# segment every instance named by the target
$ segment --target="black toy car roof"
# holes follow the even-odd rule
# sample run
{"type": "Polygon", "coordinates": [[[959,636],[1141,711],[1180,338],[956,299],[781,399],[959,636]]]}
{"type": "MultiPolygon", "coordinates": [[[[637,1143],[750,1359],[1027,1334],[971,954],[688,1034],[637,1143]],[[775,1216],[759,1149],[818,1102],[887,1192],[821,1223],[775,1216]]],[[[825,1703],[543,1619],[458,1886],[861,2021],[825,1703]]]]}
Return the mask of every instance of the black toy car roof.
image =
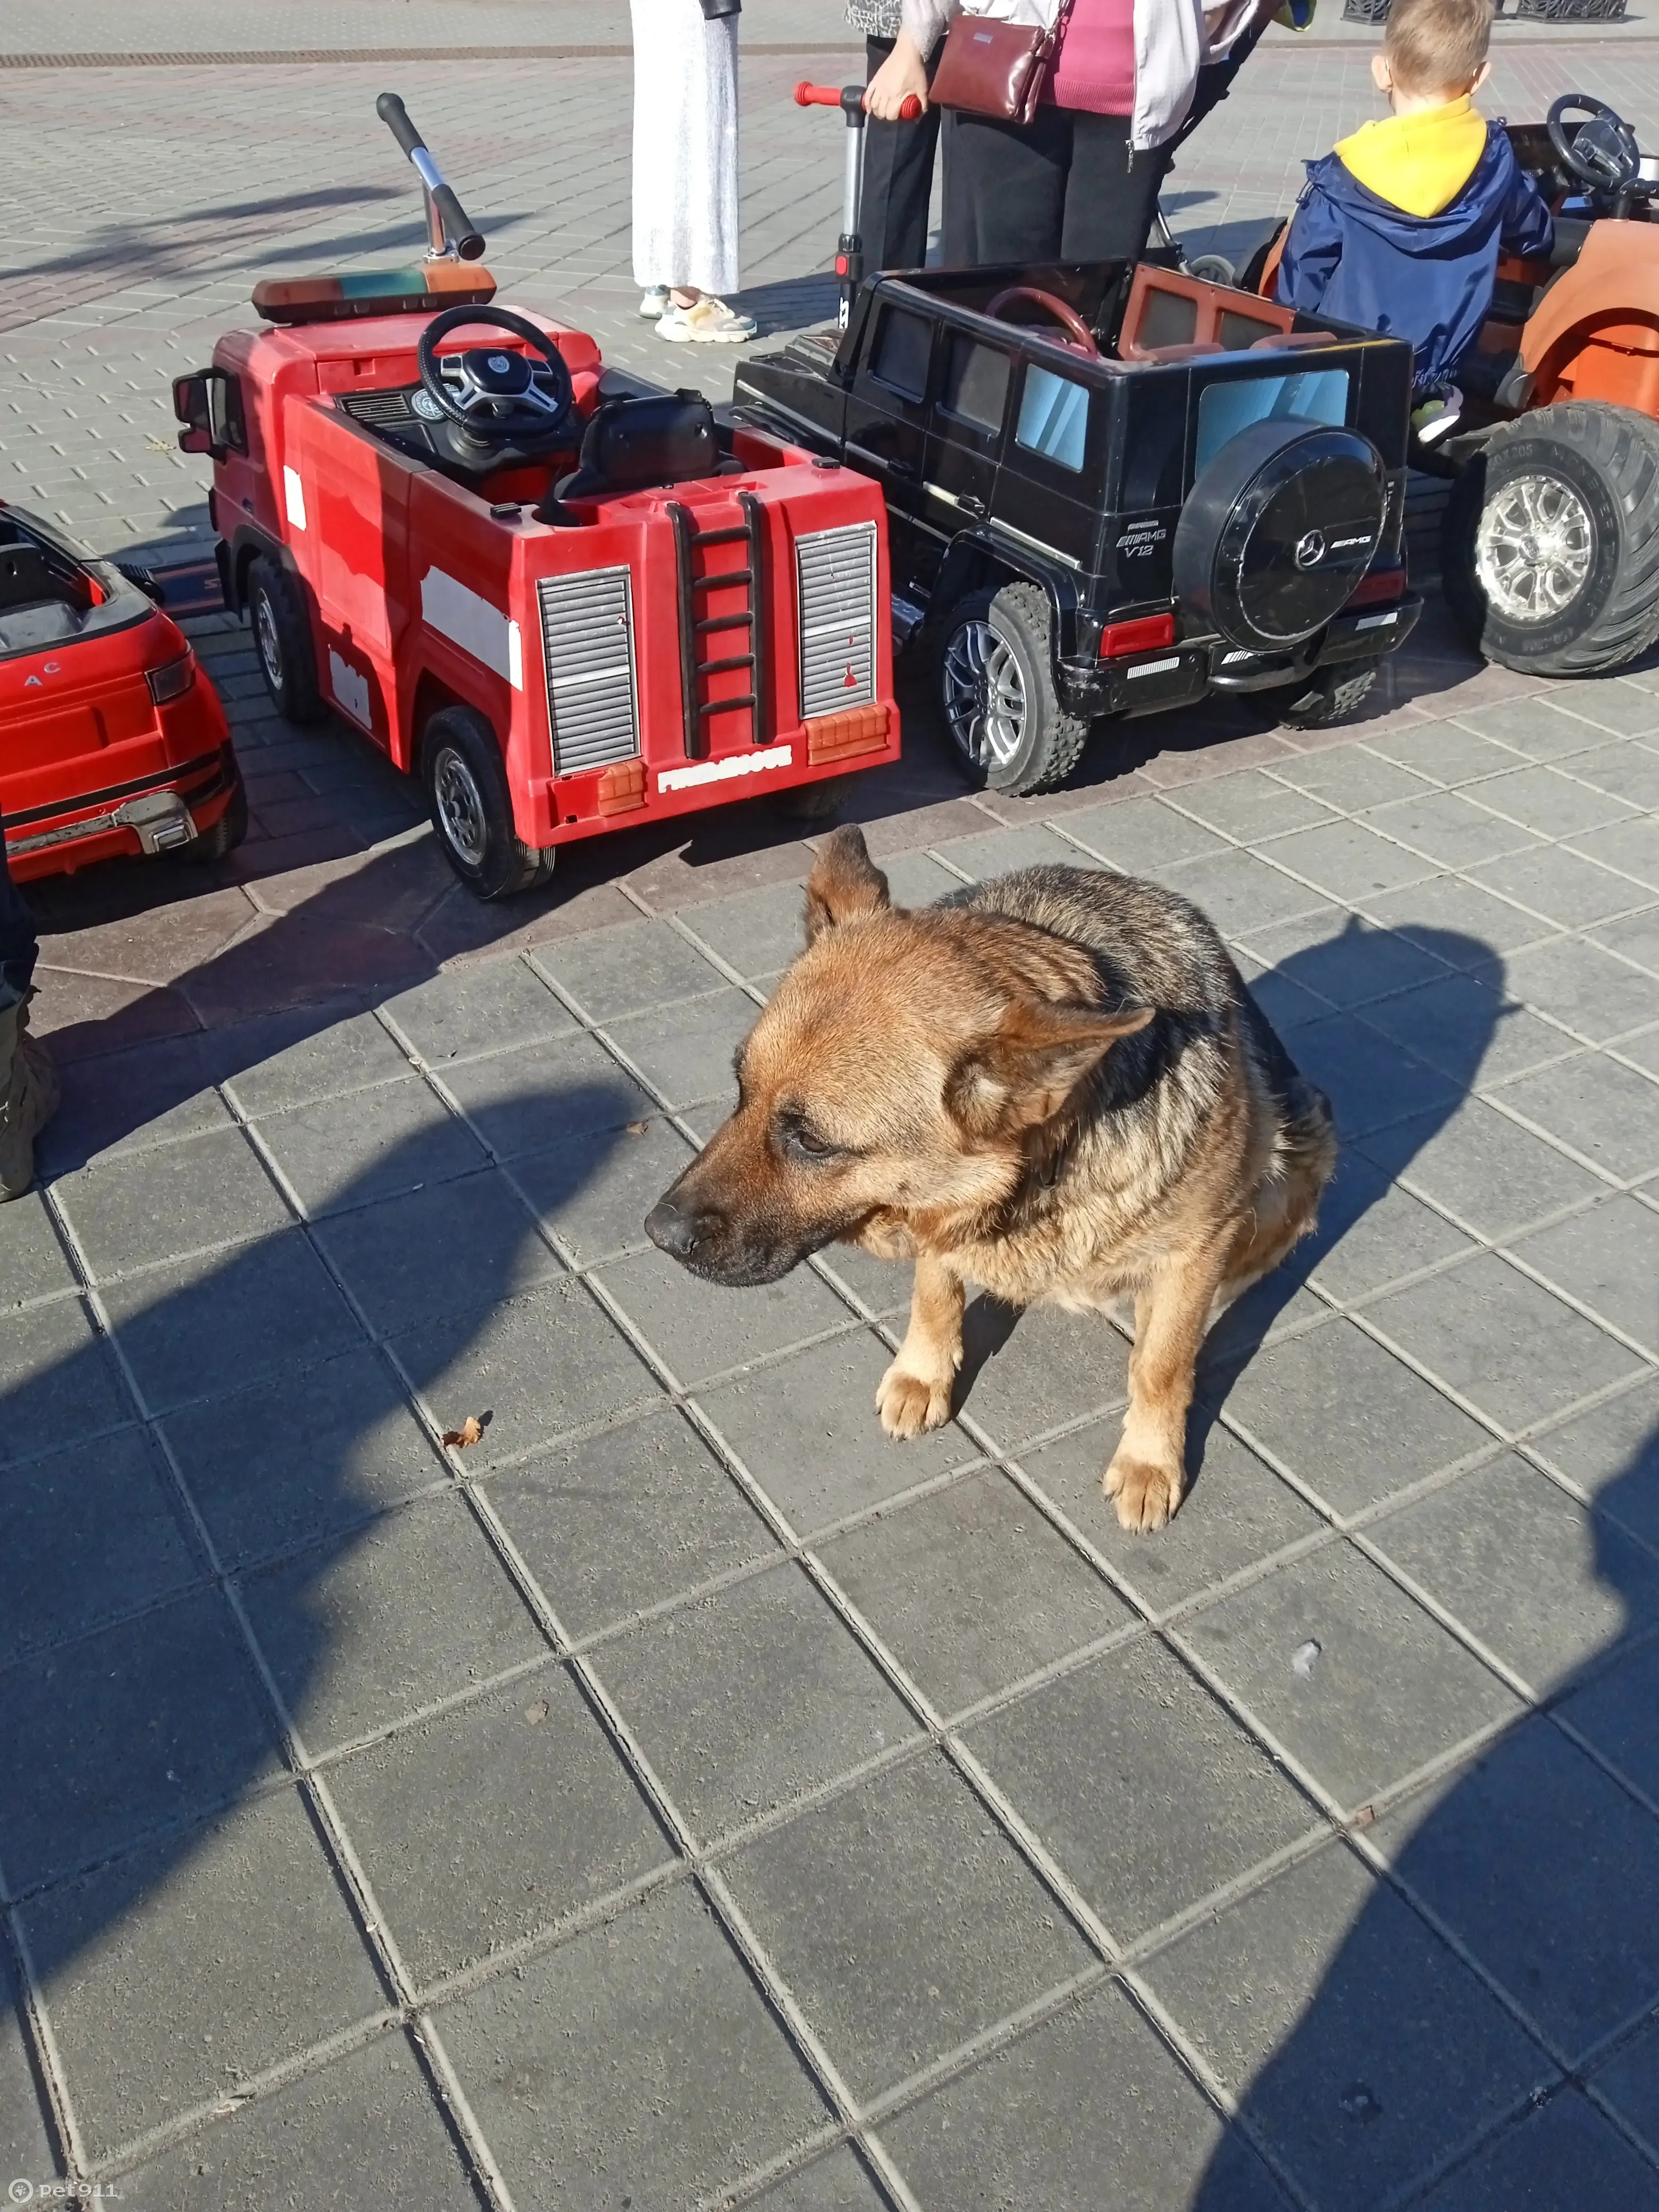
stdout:
{"type": "MultiPolygon", "coordinates": [[[[1162,270],[1186,283],[1173,252],[1152,249],[1138,263],[1005,264],[968,270],[929,269],[876,276],[866,282],[835,354],[835,371],[845,379],[854,373],[869,322],[884,304],[902,305],[939,322],[974,331],[1003,343],[1033,343],[1088,381],[1109,384],[1128,375],[1207,373],[1230,357],[1236,370],[1238,351],[1212,353],[1194,361],[1122,360],[1115,350],[1137,269],[1162,270]],[[1073,308],[1095,333],[1103,351],[1092,360],[1037,323],[1012,323],[987,313],[992,301],[1014,286],[1049,292],[1073,308]]],[[[1410,353],[1407,342],[1327,319],[1296,315],[1291,327],[1297,334],[1325,334],[1345,349],[1350,345],[1410,353]]],[[[1238,294],[1241,309],[1255,295],[1238,294]]]]}

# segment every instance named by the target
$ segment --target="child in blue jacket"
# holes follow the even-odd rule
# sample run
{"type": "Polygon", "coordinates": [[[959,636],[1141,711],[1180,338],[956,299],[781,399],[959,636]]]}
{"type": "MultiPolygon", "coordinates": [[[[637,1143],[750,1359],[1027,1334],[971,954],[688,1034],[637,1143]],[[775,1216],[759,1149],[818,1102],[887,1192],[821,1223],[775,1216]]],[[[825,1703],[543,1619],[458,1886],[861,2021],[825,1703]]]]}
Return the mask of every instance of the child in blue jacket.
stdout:
{"type": "Polygon", "coordinates": [[[1278,277],[1278,299],[1297,309],[1409,338],[1415,346],[1419,428],[1448,429],[1461,402],[1455,379],[1491,309],[1499,250],[1531,259],[1548,255],[1553,240],[1553,218],[1534,181],[1520,168],[1503,129],[1490,129],[1472,102],[1488,76],[1492,0],[1394,0],[1382,47],[1371,64],[1374,81],[1393,110],[1389,119],[1369,123],[1308,167],[1308,179],[1289,228],[1278,277]]]}

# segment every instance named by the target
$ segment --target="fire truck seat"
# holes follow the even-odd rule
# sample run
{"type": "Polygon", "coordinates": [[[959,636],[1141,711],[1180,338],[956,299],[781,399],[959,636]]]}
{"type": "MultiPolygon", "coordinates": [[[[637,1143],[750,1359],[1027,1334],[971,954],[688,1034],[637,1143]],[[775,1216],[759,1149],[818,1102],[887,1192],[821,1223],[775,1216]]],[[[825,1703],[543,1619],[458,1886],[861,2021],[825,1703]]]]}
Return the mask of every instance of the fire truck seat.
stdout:
{"type": "Polygon", "coordinates": [[[672,395],[613,398],[602,403],[586,427],[577,470],[557,483],[540,519],[556,522],[574,519],[559,510],[574,501],[588,502],[634,491],[712,477],[721,472],[722,462],[712,405],[702,393],[683,391],[672,395]]]}

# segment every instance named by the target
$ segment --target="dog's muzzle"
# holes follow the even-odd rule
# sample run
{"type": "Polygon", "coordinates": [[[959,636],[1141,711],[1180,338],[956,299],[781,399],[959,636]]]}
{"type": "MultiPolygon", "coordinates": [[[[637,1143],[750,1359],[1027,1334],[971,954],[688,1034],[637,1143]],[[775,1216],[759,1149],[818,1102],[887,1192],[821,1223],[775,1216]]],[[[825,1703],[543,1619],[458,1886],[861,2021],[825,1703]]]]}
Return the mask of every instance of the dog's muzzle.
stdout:
{"type": "Polygon", "coordinates": [[[671,1193],[656,1204],[643,1224],[653,1243],[696,1274],[727,1287],[756,1286],[779,1279],[803,1260],[813,1246],[782,1245],[744,1235],[724,1213],[681,1203],[671,1193]]]}

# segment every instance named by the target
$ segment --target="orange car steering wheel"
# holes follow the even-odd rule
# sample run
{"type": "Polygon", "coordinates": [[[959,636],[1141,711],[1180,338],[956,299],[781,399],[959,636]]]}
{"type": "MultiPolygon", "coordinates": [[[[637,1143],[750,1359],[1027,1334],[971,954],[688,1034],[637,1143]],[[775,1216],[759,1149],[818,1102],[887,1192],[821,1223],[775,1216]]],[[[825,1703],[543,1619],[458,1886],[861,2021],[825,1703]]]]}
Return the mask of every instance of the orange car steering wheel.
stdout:
{"type": "Polygon", "coordinates": [[[1092,332],[1073,308],[1053,294],[1035,287],[1021,285],[1006,289],[991,300],[986,311],[993,319],[1008,319],[1002,311],[1012,306],[1022,303],[1039,307],[1069,335],[1063,342],[1091,358],[1098,356],[1098,346],[1092,332]]]}

